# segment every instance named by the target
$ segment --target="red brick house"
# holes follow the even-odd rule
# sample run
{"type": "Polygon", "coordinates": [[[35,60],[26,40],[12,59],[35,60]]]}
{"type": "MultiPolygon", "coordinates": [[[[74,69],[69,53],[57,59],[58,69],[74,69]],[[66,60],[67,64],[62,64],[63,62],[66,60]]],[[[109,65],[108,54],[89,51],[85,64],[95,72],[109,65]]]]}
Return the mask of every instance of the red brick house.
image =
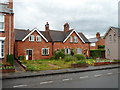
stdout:
{"type": "Polygon", "coordinates": [[[25,56],[27,60],[31,60],[46,59],[52,57],[52,56],[54,52],[55,51],[59,49],[65,49],[65,53],[68,54],[70,54],[72,49],[76,50],[76,53],[80,54],[84,54],[85,56],[89,56],[89,52],[90,46],[88,39],[81,33],[76,32],[74,29],[69,29],[69,24],[67,23],[64,24],[64,31],[51,30],[50,31],[49,26],[48,22],[45,26],[45,31],[40,31],[36,28],[30,31],[31,30],[25,30],[15,29],[15,56],[17,57],[23,55],[25,56]]]}
{"type": "Polygon", "coordinates": [[[14,20],[13,5],[13,1],[11,0],[0,0],[0,62],[4,61],[3,62],[3,64],[6,60],[6,55],[10,54],[14,54],[14,40],[15,42],[14,37],[14,20]]]}
{"type": "MultiPolygon", "coordinates": [[[[90,43],[90,50],[97,49],[99,49],[99,45],[105,45],[105,41],[102,35],[101,37],[99,32],[97,32],[96,35],[96,37],[92,38],[89,39],[90,43]]],[[[103,47],[103,49],[104,49],[104,48],[103,47]]]]}

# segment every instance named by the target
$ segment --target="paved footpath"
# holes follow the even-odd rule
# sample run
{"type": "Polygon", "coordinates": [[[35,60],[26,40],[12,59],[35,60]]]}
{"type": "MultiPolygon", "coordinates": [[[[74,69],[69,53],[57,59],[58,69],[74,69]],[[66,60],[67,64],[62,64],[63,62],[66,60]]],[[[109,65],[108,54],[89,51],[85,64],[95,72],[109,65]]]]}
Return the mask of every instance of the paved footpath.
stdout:
{"type": "Polygon", "coordinates": [[[0,79],[5,80],[3,79],[8,79],[23,78],[33,77],[40,76],[44,76],[51,75],[62,74],[71,73],[84,72],[91,71],[100,70],[109,69],[116,68],[120,68],[120,65],[118,64],[113,64],[111,65],[94,66],[91,66],[83,68],[71,68],[65,69],[53,70],[39,71],[32,71],[34,72],[28,71],[19,72],[9,73],[2,73],[2,78],[0,78],[0,79]]]}

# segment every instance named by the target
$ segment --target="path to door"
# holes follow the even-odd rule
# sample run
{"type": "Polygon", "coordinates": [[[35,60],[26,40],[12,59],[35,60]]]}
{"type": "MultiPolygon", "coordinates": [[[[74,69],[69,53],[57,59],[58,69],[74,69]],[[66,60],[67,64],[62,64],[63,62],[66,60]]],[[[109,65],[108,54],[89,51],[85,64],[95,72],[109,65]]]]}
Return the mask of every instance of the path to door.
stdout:
{"type": "Polygon", "coordinates": [[[15,71],[17,72],[21,72],[25,71],[23,67],[15,60],[14,61],[15,71]]]}

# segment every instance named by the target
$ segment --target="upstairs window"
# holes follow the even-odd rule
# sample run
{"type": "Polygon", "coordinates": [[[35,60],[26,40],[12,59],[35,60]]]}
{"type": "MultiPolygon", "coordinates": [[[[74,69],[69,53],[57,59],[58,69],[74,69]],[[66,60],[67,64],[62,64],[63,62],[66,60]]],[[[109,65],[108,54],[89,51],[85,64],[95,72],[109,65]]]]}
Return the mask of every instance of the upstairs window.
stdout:
{"type": "Polygon", "coordinates": [[[75,35],[74,37],[74,43],[77,43],[78,41],[78,39],[75,35]]]}
{"type": "Polygon", "coordinates": [[[73,38],[74,37],[70,36],[70,42],[73,42],[73,38]]]}
{"type": "Polygon", "coordinates": [[[109,35],[109,41],[112,42],[112,35],[109,35]]]}
{"type": "Polygon", "coordinates": [[[41,36],[37,35],[36,37],[36,41],[39,42],[41,42],[41,36]]]}
{"type": "Polygon", "coordinates": [[[29,40],[30,41],[34,41],[34,35],[30,35],[29,40]]]}
{"type": "Polygon", "coordinates": [[[0,14],[0,31],[4,31],[4,15],[2,14],[0,14]]]}
{"type": "Polygon", "coordinates": [[[49,55],[49,48],[42,48],[42,55],[45,55],[43,56],[48,55],[49,55]]]}
{"type": "Polygon", "coordinates": [[[115,33],[113,38],[115,43],[116,41],[116,34],[115,33]]]}

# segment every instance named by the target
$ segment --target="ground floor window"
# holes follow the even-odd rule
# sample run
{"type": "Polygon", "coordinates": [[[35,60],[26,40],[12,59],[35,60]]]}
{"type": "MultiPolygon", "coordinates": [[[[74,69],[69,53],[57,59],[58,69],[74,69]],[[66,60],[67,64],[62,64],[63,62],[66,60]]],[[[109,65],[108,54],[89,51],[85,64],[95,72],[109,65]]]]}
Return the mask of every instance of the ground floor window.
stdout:
{"type": "Polygon", "coordinates": [[[0,58],[3,58],[4,56],[4,41],[0,41],[0,58]]]}
{"type": "Polygon", "coordinates": [[[110,56],[110,51],[111,50],[107,49],[107,55],[110,56]]]}
{"type": "Polygon", "coordinates": [[[42,55],[49,55],[49,48],[42,48],[42,55]]]}
{"type": "Polygon", "coordinates": [[[82,49],[81,48],[77,48],[76,50],[77,54],[82,54],[82,49]]]}
{"type": "Polygon", "coordinates": [[[65,50],[65,54],[71,54],[70,48],[66,48],[65,50]]]}

